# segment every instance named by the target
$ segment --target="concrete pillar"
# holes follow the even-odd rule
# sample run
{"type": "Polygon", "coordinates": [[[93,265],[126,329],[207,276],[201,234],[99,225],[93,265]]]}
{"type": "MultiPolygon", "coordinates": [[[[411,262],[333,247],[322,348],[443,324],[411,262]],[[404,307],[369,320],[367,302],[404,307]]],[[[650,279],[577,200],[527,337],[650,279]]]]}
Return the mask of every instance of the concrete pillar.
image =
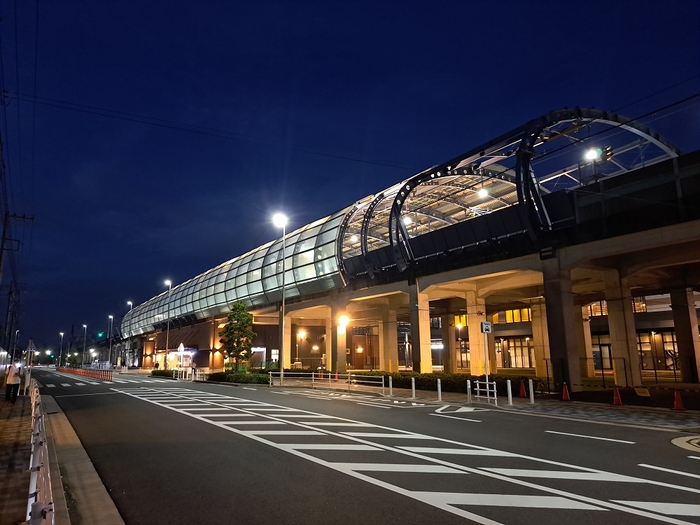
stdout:
{"type": "MultiPolygon", "coordinates": [[[[486,370],[484,337],[481,331],[481,322],[486,321],[485,312],[485,300],[478,297],[476,290],[470,290],[466,292],[467,314],[467,334],[469,345],[470,367],[470,373],[473,375],[484,375],[486,370]]],[[[488,372],[493,373],[492,368],[488,372]]]]}
{"type": "Polygon", "coordinates": [[[536,375],[536,377],[547,377],[547,373],[549,369],[548,361],[550,358],[550,349],[547,323],[546,306],[544,299],[538,299],[531,303],[530,307],[531,311],[531,327],[533,339],[536,375]]]}
{"type": "Polygon", "coordinates": [[[579,358],[581,363],[581,373],[583,377],[591,378],[595,377],[595,369],[592,351],[592,342],[590,326],[590,319],[587,306],[575,309],[576,319],[575,319],[577,330],[577,342],[579,358]]]}
{"type": "Polygon", "coordinates": [[[409,286],[409,303],[411,327],[412,356],[413,362],[413,370],[422,373],[432,373],[432,362],[431,349],[429,301],[427,294],[421,293],[417,278],[415,283],[409,286]]]}
{"type": "Polygon", "coordinates": [[[444,371],[447,373],[457,373],[458,344],[456,330],[454,323],[455,316],[452,314],[449,314],[441,316],[441,332],[443,347],[443,355],[444,371]]]}
{"type": "Polygon", "coordinates": [[[564,381],[571,391],[581,391],[580,371],[575,334],[574,305],[570,271],[560,268],[560,259],[556,258],[542,260],[547,324],[551,360],[549,373],[553,380],[556,389],[561,389],[564,381]]]}
{"type": "Polygon", "coordinates": [[[700,376],[700,340],[694,294],[692,288],[682,288],[671,291],[671,305],[673,316],[679,360],[681,381],[689,383],[698,383],[700,376]]]}
{"type": "Polygon", "coordinates": [[[379,369],[385,371],[394,372],[398,372],[398,339],[396,310],[386,310],[381,321],[379,323],[379,369]]]}
{"type": "Polygon", "coordinates": [[[336,302],[331,307],[331,312],[330,319],[327,325],[327,338],[330,338],[330,344],[326,345],[327,350],[330,354],[330,361],[335,364],[335,368],[329,369],[341,373],[347,373],[347,363],[346,350],[347,346],[346,327],[339,325],[339,317],[342,315],[347,315],[346,310],[346,304],[339,304],[336,302]]]}
{"type": "Polygon", "coordinates": [[[631,293],[626,278],[621,278],[618,270],[614,269],[604,270],[605,291],[608,314],[608,323],[610,335],[615,384],[623,386],[641,386],[642,382],[638,349],[631,293]]]}

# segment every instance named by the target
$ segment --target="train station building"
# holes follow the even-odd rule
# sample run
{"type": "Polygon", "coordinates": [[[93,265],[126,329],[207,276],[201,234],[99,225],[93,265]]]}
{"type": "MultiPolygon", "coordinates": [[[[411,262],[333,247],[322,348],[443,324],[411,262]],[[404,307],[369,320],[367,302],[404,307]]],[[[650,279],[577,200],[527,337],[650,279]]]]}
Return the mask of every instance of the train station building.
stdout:
{"type": "Polygon", "coordinates": [[[602,110],[576,108],[550,112],[463,154],[425,170],[312,223],[280,232],[281,237],[172,287],[130,310],[120,326],[131,365],[181,367],[185,356],[210,371],[223,368],[227,357],[221,353],[218,335],[234,302],[243,301],[254,317],[255,342],[251,366],[281,362],[285,369],[367,370],[469,373],[479,375],[485,372],[549,377],[556,386],[565,381],[576,391],[590,379],[601,378],[622,386],[639,386],[648,379],[698,383],[700,368],[700,342],[697,311],[700,293],[700,151],[684,152],[643,124],[602,110]]]}

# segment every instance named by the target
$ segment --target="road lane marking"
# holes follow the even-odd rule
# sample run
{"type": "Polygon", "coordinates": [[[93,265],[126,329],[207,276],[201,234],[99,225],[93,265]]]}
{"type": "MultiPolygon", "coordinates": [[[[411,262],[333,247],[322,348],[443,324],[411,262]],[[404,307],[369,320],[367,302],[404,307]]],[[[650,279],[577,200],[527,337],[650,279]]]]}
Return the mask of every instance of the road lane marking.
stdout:
{"type": "Polygon", "coordinates": [[[255,430],[250,431],[244,431],[241,433],[257,436],[313,436],[326,435],[322,432],[310,430],[281,430],[277,431],[273,430],[261,430],[259,431],[255,430]]]}
{"type": "Polygon", "coordinates": [[[508,452],[496,450],[478,450],[454,448],[415,447],[405,446],[401,446],[397,448],[417,453],[456,455],[480,456],[503,457],[519,457],[518,455],[508,452]]]}
{"type": "Polygon", "coordinates": [[[566,471],[544,470],[520,469],[494,468],[482,467],[483,470],[511,477],[539,478],[563,480],[605,481],[618,482],[631,482],[638,483],[641,479],[623,475],[605,472],[578,472],[566,471]]]}
{"type": "Polygon", "coordinates": [[[298,422],[301,424],[329,427],[377,427],[374,425],[369,423],[359,422],[325,422],[303,421],[298,422]]]}
{"type": "Polygon", "coordinates": [[[318,414],[295,413],[291,414],[284,413],[275,414],[276,417],[289,418],[305,418],[309,419],[313,418],[324,419],[330,419],[335,417],[333,416],[318,414]]]}
{"type": "Polygon", "coordinates": [[[646,464],[638,464],[638,466],[646,468],[653,469],[674,474],[700,479],[700,475],[678,471],[662,467],[646,464]]]}
{"type": "Polygon", "coordinates": [[[626,444],[636,444],[632,441],[620,440],[616,439],[585,435],[570,433],[547,430],[544,432],[548,433],[567,436],[584,438],[614,442],[626,444]]]}
{"type": "Polygon", "coordinates": [[[69,387],[72,386],[68,383],[61,383],[61,386],[65,387],[69,387]]]}
{"type": "MultiPolygon", "coordinates": [[[[366,440],[372,436],[382,438],[402,438],[428,440],[433,444],[445,444],[483,451],[494,449],[433,436],[413,434],[389,427],[375,426],[389,432],[385,433],[353,432],[335,432],[329,429],[316,430],[307,424],[282,418],[282,414],[258,413],[251,411],[247,408],[236,407],[220,403],[220,399],[209,398],[201,401],[208,404],[215,409],[228,409],[247,413],[255,417],[283,421],[291,426],[295,426],[310,430],[312,435],[338,439],[343,438],[390,453],[397,453],[436,465],[440,465],[460,471],[479,475],[519,487],[523,491],[536,491],[548,493],[553,501],[558,501],[557,497],[580,505],[585,504],[604,510],[614,510],[629,515],[634,515],[677,525],[694,525],[689,522],[608,501],[598,499],[556,488],[506,476],[478,468],[451,462],[401,449],[401,448],[366,440]]],[[[146,389],[135,389],[114,390],[200,420],[234,433],[247,437],[314,463],[346,474],[357,479],[428,504],[483,525],[502,525],[495,521],[430,497],[436,494],[432,492],[423,493],[419,491],[415,492],[360,472],[337,469],[333,463],[295,448],[295,444],[282,442],[284,436],[299,435],[298,431],[246,431],[228,426],[218,421],[208,420],[200,414],[190,413],[162,404],[142,396],[146,389]],[[283,436],[278,440],[268,439],[264,436],[283,436]]],[[[598,470],[514,453],[514,457],[586,472],[605,473],[598,470]]],[[[652,483],[674,489],[700,492],[699,490],[655,482],[636,477],[637,484],[652,483]]],[[[189,393],[180,391],[172,395],[187,398],[189,393]]],[[[513,497],[509,494],[501,494],[500,499],[513,497]]]]}
{"type": "Polygon", "coordinates": [[[219,423],[230,426],[256,425],[285,425],[285,422],[275,421],[265,421],[255,420],[247,421],[235,420],[233,421],[219,421],[219,423]]]}
{"type": "Polygon", "coordinates": [[[46,384],[45,386],[48,388],[54,388],[55,386],[55,384],[46,384]]]}
{"type": "Polygon", "coordinates": [[[606,511],[603,508],[567,498],[555,496],[542,496],[499,494],[469,493],[418,492],[412,493],[423,501],[432,501],[439,503],[453,505],[466,505],[506,507],[537,508],[577,510],[589,510],[606,511]]]}
{"type": "Polygon", "coordinates": [[[431,416],[441,417],[446,418],[460,420],[460,421],[475,422],[479,423],[483,421],[479,420],[474,419],[451,416],[443,414],[428,414],[431,416]]]}
{"type": "Polygon", "coordinates": [[[700,460],[700,457],[696,456],[688,456],[688,458],[693,459],[700,460]]]}
{"type": "Polygon", "coordinates": [[[690,504],[686,504],[659,502],[631,501],[625,500],[613,500],[617,503],[663,514],[700,517],[700,505],[690,504]]]}
{"type": "Polygon", "coordinates": [[[393,407],[381,405],[369,403],[357,402],[356,404],[360,405],[373,407],[376,408],[386,409],[390,409],[393,407]]]}
{"type": "Polygon", "coordinates": [[[325,451],[329,450],[334,451],[383,451],[383,449],[375,446],[360,444],[281,444],[280,446],[285,449],[304,450],[314,450],[325,451]]]}
{"type": "Polygon", "coordinates": [[[435,439],[428,436],[417,434],[385,433],[359,432],[341,432],[341,434],[348,436],[354,437],[365,438],[384,438],[407,439],[417,439],[426,440],[435,439]]]}
{"type": "Polygon", "coordinates": [[[440,465],[428,464],[430,465],[393,463],[349,463],[331,462],[331,464],[336,470],[358,472],[392,472],[415,473],[459,474],[469,474],[462,470],[440,465]]]}

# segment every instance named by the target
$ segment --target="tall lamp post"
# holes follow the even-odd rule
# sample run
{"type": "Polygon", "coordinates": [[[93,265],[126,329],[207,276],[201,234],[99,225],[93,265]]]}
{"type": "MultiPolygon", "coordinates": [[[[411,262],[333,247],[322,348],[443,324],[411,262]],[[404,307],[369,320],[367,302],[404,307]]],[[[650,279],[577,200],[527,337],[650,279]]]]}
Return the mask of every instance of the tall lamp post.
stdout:
{"type": "MultiPolygon", "coordinates": [[[[128,371],[129,354],[131,350],[130,345],[131,338],[129,336],[127,339],[127,346],[124,352],[124,358],[126,361],[126,365],[128,371]]],[[[129,314],[132,310],[133,308],[133,302],[131,301],[127,301],[127,305],[129,306],[129,314]]],[[[121,365],[124,366],[124,360],[121,365]]]]}
{"type": "Polygon", "coordinates": [[[281,316],[282,316],[281,327],[279,355],[280,373],[280,384],[282,384],[284,376],[284,362],[283,358],[284,354],[285,338],[285,304],[286,294],[285,277],[286,269],[285,265],[286,245],[286,227],[288,219],[283,213],[277,213],[273,215],[272,219],[275,226],[282,229],[282,293],[281,316]]]}
{"type": "Polygon", "coordinates": [[[61,367],[62,355],[62,350],[64,334],[65,333],[61,332],[59,333],[60,337],[60,346],[59,353],[58,366],[61,367]]]}
{"type": "Polygon", "coordinates": [[[111,368],[112,362],[111,360],[112,356],[112,344],[113,322],[113,315],[108,315],[109,321],[109,329],[108,333],[109,341],[109,359],[108,357],[110,369],[111,368]]]}
{"type": "Polygon", "coordinates": [[[82,357],[81,361],[81,365],[85,363],[86,344],[87,326],[86,324],[83,324],[84,332],[84,345],[82,357]]]}
{"type": "Polygon", "coordinates": [[[170,280],[167,280],[163,283],[168,286],[168,299],[167,316],[166,339],[166,347],[164,357],[164,369],[167,369],[167,359],[169,347],[169,336],[170,314],[170,302],[171,296],[170,298],[172,283],[170,280]]]}

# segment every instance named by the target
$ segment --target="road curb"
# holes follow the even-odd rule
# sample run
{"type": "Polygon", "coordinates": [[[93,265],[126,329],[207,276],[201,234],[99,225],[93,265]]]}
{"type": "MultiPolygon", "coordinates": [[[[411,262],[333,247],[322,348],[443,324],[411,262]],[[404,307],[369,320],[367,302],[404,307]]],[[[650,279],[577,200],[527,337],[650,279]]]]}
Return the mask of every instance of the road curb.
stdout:
{"type": "MultiPolygon", "coordinates": [[[[51,428],[54,444],[55,453],[63,486],[67,487],[70,497],[75,503],[75,511],[69,518],[69,523],[76,525],[98,524],[103,525],[126,525],[122,519],[71,424],[52,396],[41,396],[51,428]]],[[[64,494],[62,486],[59,494],[64,494]]]]}

